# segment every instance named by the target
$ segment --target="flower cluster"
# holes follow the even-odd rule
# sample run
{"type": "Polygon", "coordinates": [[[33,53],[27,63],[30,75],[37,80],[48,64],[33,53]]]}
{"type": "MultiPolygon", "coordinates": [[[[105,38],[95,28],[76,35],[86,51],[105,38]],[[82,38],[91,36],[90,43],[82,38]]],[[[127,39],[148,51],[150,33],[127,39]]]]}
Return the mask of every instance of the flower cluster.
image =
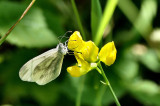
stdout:
{"type": "Polygon", "coordinates": [[[91,70],[97,67],[97,63],[100,61],[102,61],[104,63],[109,66],[114,63],[115,59],[116,59],[116,55],[117,51],[116,49],[113,41],[108,43],[102,47],[102,48],[99,53],[99,48],[93,43],[95,42],[89,41],[83,41],[83,40],[79,32],[77,31],[75,31],[70,37],[68,43],[68,49],[74,51],[74,54],[77,61],[77,64],[73,66],[68,67],[67,70],[70,74],[70,75],[74,77],[78,77],[85,74],[91,70]]]}

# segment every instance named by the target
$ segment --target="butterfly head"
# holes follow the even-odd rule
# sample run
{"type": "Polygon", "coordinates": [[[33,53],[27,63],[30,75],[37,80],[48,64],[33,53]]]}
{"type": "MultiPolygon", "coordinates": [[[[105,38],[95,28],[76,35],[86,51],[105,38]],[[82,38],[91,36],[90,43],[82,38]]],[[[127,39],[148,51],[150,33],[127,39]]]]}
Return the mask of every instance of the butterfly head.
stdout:
{"type": "Polygon", "coordinates": [[[67,54],[68,50],[67,45],[66,47],[63,43],[59,43],[58,48],[58,49],[63,55],[67,54]]]}

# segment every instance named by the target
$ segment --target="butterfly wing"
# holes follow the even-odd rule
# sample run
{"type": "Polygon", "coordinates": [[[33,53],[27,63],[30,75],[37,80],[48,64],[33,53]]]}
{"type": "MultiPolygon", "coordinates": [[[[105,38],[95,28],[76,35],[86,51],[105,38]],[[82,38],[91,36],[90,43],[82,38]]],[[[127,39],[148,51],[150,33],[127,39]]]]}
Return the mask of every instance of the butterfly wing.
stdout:
{"type": "Polygon", "coordinates": [[[58,52],[57,53],[57,54],[53,56],[49,57],[36,66],[35,69],[32,74],[32,78],[37,84],[42,85],[43,85],[53,80],[58,77],[61,71],[61,69],[63,61],[64,55],[58,52]]]}
{"type": "Polygon", "coordinates": [[[34,58],[30,60],[25,64],[24,64],[20,70],[19,74],[20,78],[24,81],[35,82],[34,78],[32,78],[32,74],[33,74],[35,69],[37,65],[41,63],[47,59],[51,59],[49,58],[52,57],[56,58],[57,52],[58,52],[58,48],[54,48],[56,49],[52,49],[34,58]]]}

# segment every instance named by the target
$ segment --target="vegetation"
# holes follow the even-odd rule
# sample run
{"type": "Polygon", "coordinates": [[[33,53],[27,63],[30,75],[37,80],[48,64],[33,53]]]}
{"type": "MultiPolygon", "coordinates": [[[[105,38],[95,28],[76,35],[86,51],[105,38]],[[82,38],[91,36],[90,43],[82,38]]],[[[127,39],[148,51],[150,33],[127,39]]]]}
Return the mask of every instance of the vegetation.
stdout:
{"type": "MultiPolygon", "coordinates": [[[[80,77],[72,77],[67,71],[67,67],[76,64],[75,56],[67,54],[64,59],[60,76],[53,81],[43,86],[38,85],[35,83],[21,81],[19,77],[19,70],[25,62],[38,55],[52,48],[56,47],[60,40],[59,36],[63,36],[68,31],[79,31],[85,41],[91,40],[100,48],[110,41],[114,41],[117,51],[117,57],[115,63],[108,67],[103,63],[99,66],[103,68],[104,72],[103,75],[106,75],[119,101],[122,106],[149,105],[156,106],[160,106],[160,87],[159,83],[160,67],[160,23],[159,18],[160,2],[157,0],[37,0],[21,21],[17,24],[15,28],[8,36],[0,46],[0,105],[8,104],[13,105],[63,105],[67,106],[78,105],[86,106],[90,105],[97,106],[112,106],[116,105],[113,96],[108,87],[103,84],[104,79],[95,69],[80,77]]],[[[9,29],[19,18],[31,1],[29,0],[0,0],[0,36],[3,37],[9,29]]],[[[72,33],[67,33],[61,42],[65,42],[72,33]]]]}

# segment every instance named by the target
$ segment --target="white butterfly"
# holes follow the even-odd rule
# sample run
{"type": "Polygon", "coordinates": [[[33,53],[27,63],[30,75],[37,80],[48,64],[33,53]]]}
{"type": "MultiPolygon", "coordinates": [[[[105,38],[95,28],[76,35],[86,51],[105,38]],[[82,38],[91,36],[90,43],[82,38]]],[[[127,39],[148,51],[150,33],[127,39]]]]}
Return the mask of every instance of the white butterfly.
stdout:
{"type": "Polygon", "coordinates": [[[25,64],[24,64],[20,70],[19,75],[21,79],[22,80],[24,81],[35,82],[40,85],[44,85],[57,78],[59,75],[60,74],[63,61],[64,56],[68,51],[67,46],[62,44],[63,43],[59,43],[56,48],[50,50],[30,60],[25,64]]]}

